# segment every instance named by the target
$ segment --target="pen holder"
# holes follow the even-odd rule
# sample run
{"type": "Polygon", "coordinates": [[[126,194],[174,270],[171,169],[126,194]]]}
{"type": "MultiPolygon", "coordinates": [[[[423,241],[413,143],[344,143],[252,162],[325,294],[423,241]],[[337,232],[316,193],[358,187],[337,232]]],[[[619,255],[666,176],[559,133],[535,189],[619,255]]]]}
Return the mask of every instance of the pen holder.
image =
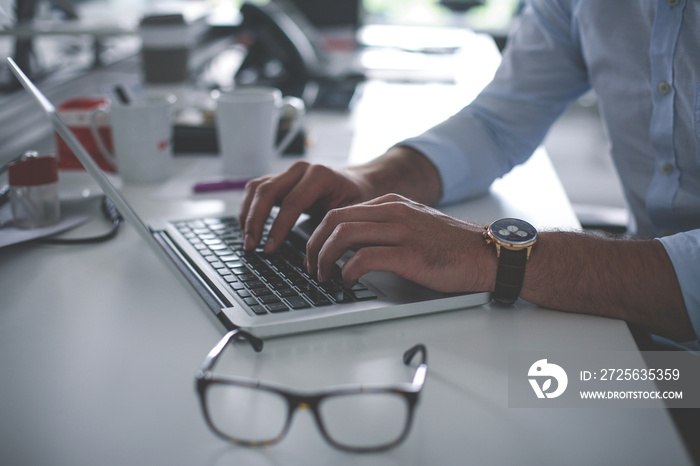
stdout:
{"type": "Polygon", "coordinates": [[[21,160],[9,165],[8,174],[10,189],[10,199],[15,227],[24,229],[37,228],[56,224],[60,219],[60,207],[58,185],[58,165],[56,157],[52,155],[39,156],[34,153],[29,153],[21,160]]]}

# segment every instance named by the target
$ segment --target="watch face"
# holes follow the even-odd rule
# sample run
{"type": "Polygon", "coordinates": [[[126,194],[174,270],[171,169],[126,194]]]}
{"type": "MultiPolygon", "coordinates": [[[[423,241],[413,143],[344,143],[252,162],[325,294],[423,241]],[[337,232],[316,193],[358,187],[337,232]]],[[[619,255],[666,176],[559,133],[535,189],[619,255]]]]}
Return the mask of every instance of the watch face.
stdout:
{"type": "Polygon", "coordinates": [[[537,230],[530,224],[522,220],[511,218],[506,218],[494,222],[489,228],[491,235],[496,239],[503,242],[515,245],[523,245],[533,242],[537,237],[537,230]]]}

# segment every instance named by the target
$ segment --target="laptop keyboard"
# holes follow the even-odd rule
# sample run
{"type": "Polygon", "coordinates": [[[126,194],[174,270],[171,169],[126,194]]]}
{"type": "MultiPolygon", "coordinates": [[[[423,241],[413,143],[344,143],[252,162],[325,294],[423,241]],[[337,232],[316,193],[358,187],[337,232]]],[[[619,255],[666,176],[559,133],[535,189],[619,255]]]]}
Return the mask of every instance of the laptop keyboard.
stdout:
{"type": "MultiPolygon", "coordinates": [[[[363,284],[359,282],[351,288],[344,287],[339,267],[337,265],[332,279],[327,282],[321,283],[307,273],[303,265],[304,254],[287,241],[278,251],[272,254],[264,254],[261,249],[247,251],[243,249],[243,240],[238,221],[235,217],[227,217],[178,222],[174,224],[179,231],[225,280],[231,288],[250,308],[256,314],[261,315],[375,299],[378,297],[363,284]]],[[[272,220],[268,220],[265,231],[269,229],[272,220]]]]}

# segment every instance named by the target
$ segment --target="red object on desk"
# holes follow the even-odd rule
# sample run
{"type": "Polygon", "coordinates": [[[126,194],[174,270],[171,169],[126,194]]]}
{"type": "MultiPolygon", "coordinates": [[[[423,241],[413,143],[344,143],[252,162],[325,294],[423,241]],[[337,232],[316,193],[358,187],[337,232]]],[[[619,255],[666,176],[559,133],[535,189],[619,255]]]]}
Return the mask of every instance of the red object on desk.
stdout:
{"type": "Polygon", "coordinates": [[[41,155],[43,156],[30,157],[10,164],[8,168],[8,177],[9,185],[13,187],[22,187],[39,186],[58,182],[58,168],[56,156],[50,155],[41,155]]]}
{"type": "MultiPolygon", "coordinates": [[[[114,173],[116,170],[112,163],[102,153],[93,136],[90,126],[91,115],[97,108],[107,109],[110,104],[109,99],[102,97],[79,97],[63,102],[58,108],[59,115],[103,171],[114,173]]],[[[84,170],[83,166],[72,151],[58,134],[56,134],[56,145],[60,170],[84,170]]],[[[98,131],[108,149],[113,150],[112,136],[109,121],[105,119],[103,115],[96,115],[98,131]]]]}

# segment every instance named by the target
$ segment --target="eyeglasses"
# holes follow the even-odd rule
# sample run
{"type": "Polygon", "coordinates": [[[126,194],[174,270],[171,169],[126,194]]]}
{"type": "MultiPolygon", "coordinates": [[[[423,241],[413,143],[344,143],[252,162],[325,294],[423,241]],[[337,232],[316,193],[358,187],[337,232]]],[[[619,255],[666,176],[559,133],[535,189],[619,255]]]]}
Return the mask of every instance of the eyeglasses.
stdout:
{"type": "Polygon", "coordinates": [[[388,385],[353,385],[309,392],[294,391],[254,379],[215,375],[212,370],[223,350],[234,338],[247,340],[256,352],[262,351],[263,341],[242,330],[232,330],[224,336],[205,358],[201,369],[196,375],[196,387],[205,419],[212,431],[220,437],[239,445],[250,447],[259,447],[272,445],[280,441],[287,433],[296,410],[311,410],[322,436],[333,446],[344,451],[357,452],[375,452],[390,449],[404,441],[410,430],[414,411],[427,374],[427,351],[424,345],[418,344],[406,351],[403,356],[404,364],[409,365],[417,353],[422,354],[412,381],[388,385]]]}

